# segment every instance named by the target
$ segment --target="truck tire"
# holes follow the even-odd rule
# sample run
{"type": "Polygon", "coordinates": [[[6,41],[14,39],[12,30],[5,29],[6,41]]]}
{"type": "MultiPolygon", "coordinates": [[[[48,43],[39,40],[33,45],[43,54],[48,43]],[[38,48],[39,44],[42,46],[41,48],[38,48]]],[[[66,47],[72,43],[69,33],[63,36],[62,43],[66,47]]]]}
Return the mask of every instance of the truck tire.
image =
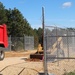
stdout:
{"type": "Polygon", "coordinates": [[[5,55],[4,51],[2,49],[0,52],[0,61],[4,59],[5,55]]]}

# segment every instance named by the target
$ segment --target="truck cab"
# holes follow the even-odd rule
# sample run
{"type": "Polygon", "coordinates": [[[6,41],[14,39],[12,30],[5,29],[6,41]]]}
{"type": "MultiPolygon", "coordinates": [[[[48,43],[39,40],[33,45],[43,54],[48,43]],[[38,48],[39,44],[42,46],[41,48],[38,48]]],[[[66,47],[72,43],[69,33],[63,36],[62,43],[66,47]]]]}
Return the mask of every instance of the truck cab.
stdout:
{"type": "Polygon", "coordinates": [[[2,48],[7,48],[8,46],[8,42],[7,29],[6,24],[2,24],[4,25],[0,25],[0,60],[3,60],[5,55],[4,50],[3,52],[2,48]]]}

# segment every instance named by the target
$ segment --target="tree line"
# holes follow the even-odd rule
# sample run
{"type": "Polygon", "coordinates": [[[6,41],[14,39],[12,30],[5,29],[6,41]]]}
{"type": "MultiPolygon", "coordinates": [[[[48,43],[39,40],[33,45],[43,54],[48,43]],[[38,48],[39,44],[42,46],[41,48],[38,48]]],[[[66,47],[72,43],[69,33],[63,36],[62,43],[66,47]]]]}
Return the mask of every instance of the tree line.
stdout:
{"type": "Polygon", "coordinates": [[[3,3],[0,2],[0,26],[2,24],[6,24],[7,26],[8,36],[12,35],[10,36],[14,37],[18,37],[26,35],[29,36],[34,36],[35,45],[36,47],[38,43],[41,43],[42,45],[42,28],[34,29],[32,28],[30,24],[20,11],[16,8],[14,7],[12,10],[11,8],[7,9],[5,7],[3,4],[3,3]]]}

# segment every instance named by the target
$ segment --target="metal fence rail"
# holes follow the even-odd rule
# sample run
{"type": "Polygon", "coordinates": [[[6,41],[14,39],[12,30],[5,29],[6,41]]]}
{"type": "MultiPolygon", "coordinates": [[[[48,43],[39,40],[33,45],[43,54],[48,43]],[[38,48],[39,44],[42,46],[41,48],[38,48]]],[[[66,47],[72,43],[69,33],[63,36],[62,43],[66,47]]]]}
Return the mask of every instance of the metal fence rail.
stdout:
{"type": "MultiPolygon", "coordinates": [[[[75,59],[75,30],[66,28],[62,28],[50,26],[45,26],[44,31],[44,43],[45,41],[44,47],[46,51],[46,59],[47,63],[52,62],[57,62],[59,66],[60,63],[58,62],[61,60],[67,59],[70,60],[71,59],[75,59]]],[[[46,67],[48,68],[48,64],[46,67]]]]}

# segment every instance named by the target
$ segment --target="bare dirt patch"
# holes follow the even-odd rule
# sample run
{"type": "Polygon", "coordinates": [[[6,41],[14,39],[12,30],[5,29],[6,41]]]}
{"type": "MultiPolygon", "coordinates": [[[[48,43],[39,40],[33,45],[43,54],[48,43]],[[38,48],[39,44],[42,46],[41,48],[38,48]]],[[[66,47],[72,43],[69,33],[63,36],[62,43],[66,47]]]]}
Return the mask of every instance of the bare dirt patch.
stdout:
{"type": "Polygon", "coordinates": [[[28,55],[33,54],[37,51],[35,50],[28,50],[26,51],[16,51],[18,52],[13,51],[5,52],[5,57],[23,57],[28,55]]]}
{"type": "MultiPolygon", "coordinates": [[[[6,58],[2,61],[0,63],[0,70],[5,67],[9,65],[12,65],[13,66],[8,67],[1,72],[3,75],[16,75],[23,69],[24,69],[22,73],[19,75],[26,75],[24,74],[29,75],[36,75],[40,72],[43,72],[44,71],[43,64],[42,60],[36,59],[26,59],[24,58],[28,58],[30,54],[37,52],[35,51],[37,50],[29,51],[31,50],[27,51],[17,52],[10,51],[12,52],[5,52],[5,56],[6,58]],[[14,65],[14,67],[13,64],[17,64],[18,65],[14,65]],[[23,64],[19,64],[17,63],[21,63],[23,64]]],[[[73,59],[69,61],[66,59],[67,60],[63,60],[59,61],[59,62],[59,66],[57,65],[58,63],[56,62],[51,63],[49,62],[47,63],[48,67],[48,72],[51,73],[55,74],[56,75],[63,75],[63,73],[73,71],[75,70],[75,59],[73,59]]]]}

